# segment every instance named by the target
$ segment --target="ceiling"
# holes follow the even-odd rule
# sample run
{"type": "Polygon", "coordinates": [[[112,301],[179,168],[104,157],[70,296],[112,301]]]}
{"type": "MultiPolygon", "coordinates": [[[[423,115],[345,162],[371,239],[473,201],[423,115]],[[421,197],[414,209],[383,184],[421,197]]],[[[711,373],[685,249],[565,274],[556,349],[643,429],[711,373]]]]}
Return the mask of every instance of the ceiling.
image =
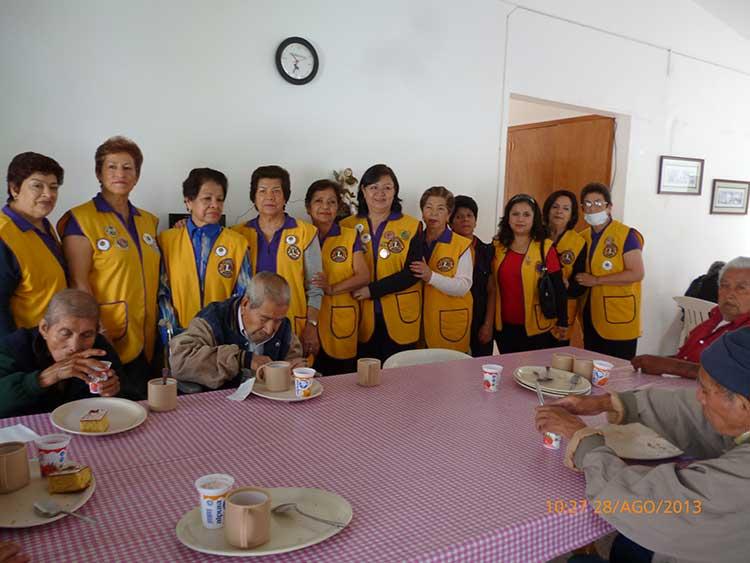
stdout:
{"type": "Polygon", "coordinates": [[[750,1],[746,0],[693,0],[699,5],[723,22],[732,28],[744,37],[750,39],[750,1]]]}

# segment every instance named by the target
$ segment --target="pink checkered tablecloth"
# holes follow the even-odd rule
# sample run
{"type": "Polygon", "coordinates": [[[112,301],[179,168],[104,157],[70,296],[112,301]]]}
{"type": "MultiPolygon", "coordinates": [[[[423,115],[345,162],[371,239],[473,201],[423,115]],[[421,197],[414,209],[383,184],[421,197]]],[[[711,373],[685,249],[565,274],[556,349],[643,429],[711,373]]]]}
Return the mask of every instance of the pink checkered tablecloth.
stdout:
{"type": "MultiPolygon", "coordinates": [[[[536,395],[513,383],[512,372],[521,365],[548,365],[553,349],[492,358],[505,367],[498,394],[482,390],[480,366],[489,358],[384,370],[381,387],[357,387],[354,375],[323,378],[324,392],[320,398],[297,404],[278,403],[253,396],[240,403],[226,400],[227,390],[181,397],[177,411],[150,414],[145,423],[131,432],[100,438],[75,436],[71,444],[73,458],[89,463],[97,478],[97,491],[79,513],[99,519],[96,528],[68,517],[45,526],[23,530],[0,530],[0,538],[19,541],[35,561],[218,561],[222,558],[203,555],[180,545],[174,530],[179,517],[198,504],[193,481],[205,473],[224,472],[234,476],[238,485],[318,487],[338,493],[350,501],[355,515],[350,525],[339,534],[314,547],[265,559],[284,561],[545,561],[611,532],[610,526],[590,511],[573,515],[548,513],[548,501],[584,498],[584,477],[562,467],[562,451],[546,451],[532,425],[536,395]]],[[[634,375],[622,360],[614,360],[616,367],[609,385],[618,391],[646,384],[681,387],[695,382],[634,375]]],[[[0,426],[22,423],[41,434],[54,431],[47,415],[2,419],[0,426]]],[[[601,357],[572,347],[566,351],[585,357],[601,357]]]]}

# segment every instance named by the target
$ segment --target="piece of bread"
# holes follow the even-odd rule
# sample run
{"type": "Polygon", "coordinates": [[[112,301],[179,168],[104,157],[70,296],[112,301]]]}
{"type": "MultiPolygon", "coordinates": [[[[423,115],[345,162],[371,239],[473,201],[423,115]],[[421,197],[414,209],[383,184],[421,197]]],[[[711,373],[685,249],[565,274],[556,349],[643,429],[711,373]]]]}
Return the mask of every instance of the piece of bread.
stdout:
{"type": "Polygon", "coordinates": [[[48,475],[48,489],[50,493],[69,493],[82,491],[88,487],[92,478],[92,474],[90,469],[87,465],[74,463],[65,466],[58,470],[48,475]]]}
{"type": "Polygon", "coordinates": [[[93,409],[80,418],[80,430],[83,432],[105,432],[109,427],[109,423],[106,409],[93,409]]]}

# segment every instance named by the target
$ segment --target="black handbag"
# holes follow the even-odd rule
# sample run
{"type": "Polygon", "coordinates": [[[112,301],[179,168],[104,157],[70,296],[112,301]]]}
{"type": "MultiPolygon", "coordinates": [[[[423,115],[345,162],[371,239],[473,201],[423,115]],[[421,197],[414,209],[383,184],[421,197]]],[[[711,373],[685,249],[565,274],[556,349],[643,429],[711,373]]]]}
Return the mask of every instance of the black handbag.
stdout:
{"type": "Polygon", "coordinates": [[[538,283],[539,302],[542,313],[547,319],[552,319],[557,317],[557,305],[554,285],[546,266],[546,258],[543,246],[545,241],[540,241],[540,253],[542,257],[542,262],[540,268],[540,277],[538,283]]]}

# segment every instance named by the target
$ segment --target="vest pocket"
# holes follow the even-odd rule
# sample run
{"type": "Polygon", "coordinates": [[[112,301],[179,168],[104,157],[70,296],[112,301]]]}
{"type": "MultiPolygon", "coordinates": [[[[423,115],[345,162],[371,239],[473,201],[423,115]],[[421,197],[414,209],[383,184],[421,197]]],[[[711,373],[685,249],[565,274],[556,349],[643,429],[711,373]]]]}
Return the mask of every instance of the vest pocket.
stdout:
{"type": "Polygon", "coordinates": [[[469,327],[469,313],[468,309],[455,309],[451,310],[443,310],[439,312],[439,322],[440,334],[442,338],[450,342],[458,342],[464,338],[469,327]]]}
{"type": "Polygon", "coordinates": [[[540,331],[545,331],[551,328],[556,320],[547,318],[543,313],[540,305],[535,303],[534,308],[534,312],[535,320],[537,327],[540,331]]]}
{"type": "Polygon", "coordinates": [[[114,342],[121,339],[126,335],[128,326],[128,316],[127,303],[124,301],[115,301],[117,302],[99,303],[100,319],[103,334],[111,341],[114,342]]]}
{"type": "Polygon", "coordinates": [[[349,305],[347,306],[331,306],[331,324],[330,329],[333,336],[338,339],[347,339],[354,335],[357,327],[357,313],[354,306],[349,305]]]}
{"type": "Polygon", "coordinates": [[[614,324],[628,324],[633,322],[636,317],[636,299],[634,295],[627,295],[625,296],[604,296],[603,298],[605,319],[607,323],[614,324]]]}
{"type": "Polygon", "coordinates": [[[421,312],[421,306],[420,291],[406,291],[408,292],[396,293],[395,295],[396,303],[400,319],[404,323],[411,324],[419,320],[421,312]]]}

